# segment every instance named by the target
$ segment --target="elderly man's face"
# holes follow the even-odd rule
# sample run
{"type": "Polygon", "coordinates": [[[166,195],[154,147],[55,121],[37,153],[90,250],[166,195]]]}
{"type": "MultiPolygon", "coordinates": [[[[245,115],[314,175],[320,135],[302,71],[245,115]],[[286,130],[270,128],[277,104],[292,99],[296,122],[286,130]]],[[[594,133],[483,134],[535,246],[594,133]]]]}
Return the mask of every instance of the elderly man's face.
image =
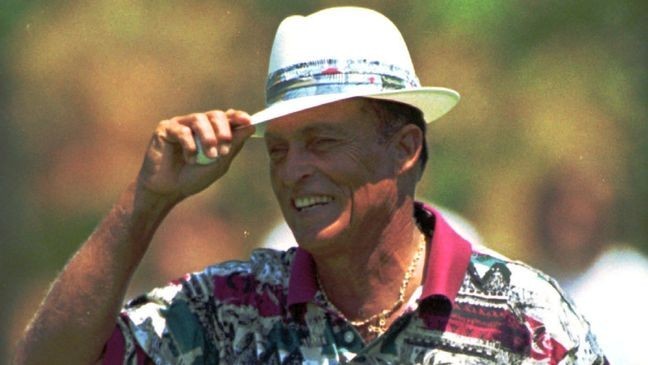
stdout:
{"type": "Polygon", "coordinates": [[[267,126],[265,138],[269,155],[272,185],[285,218],[300,245],[316,249],[335,248],[334,242],[346,239],[354,239],[386,223],[397,203],[396,164],[393,151],[393,143],[381,141],[378,134],[376,117],[362,99],[352,99],[318,107],[275,120],[267,126]]]}

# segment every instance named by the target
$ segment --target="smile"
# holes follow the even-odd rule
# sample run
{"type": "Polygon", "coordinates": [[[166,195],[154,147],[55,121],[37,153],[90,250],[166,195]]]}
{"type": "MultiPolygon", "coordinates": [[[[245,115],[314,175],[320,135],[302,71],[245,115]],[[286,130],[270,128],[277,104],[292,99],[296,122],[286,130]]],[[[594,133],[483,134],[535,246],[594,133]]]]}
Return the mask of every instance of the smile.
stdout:
{"type": "Polygon", "coordinates": [[[308,196],[296,198],[294,200],[294,206],[300,211],[304,209],[319,205],[323,205],[333,201],[333,197],[321,195],[317,195],[313,196],[308,196]]]}

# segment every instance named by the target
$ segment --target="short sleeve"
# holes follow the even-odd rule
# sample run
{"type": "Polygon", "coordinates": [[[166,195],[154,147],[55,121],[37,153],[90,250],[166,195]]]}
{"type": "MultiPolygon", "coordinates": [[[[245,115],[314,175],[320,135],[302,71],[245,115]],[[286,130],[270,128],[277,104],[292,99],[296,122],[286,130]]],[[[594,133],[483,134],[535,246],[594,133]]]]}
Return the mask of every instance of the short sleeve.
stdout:
{"type": "Polygon", "coordinates": [[[544,274],[525,265],[515,263],[510,265],[512,270],[511,281],[511,298],[515,311],[530,335],[531,343],[530,351],[528,355],[528,363],[568,364],[604,364],[608,363],[593,334],[589,324],[562,290],[556,281],[544,274]]]}
{"type": "Polygon", "coordinates": [[[105,346],[102,364],[105,365],[121,365],[125,364],[132,365],[146,365],[150,360],[144,352],[141,347],[137,346],[126,324],[126,318],[119,316],[115,328],[111,336],[105,346]]]}
{"type": "Polygon", "coordinates": [[[144,364],[148,358],[155,363],[176,363],[199,364],[217,363],[218,354],[208,328],[210,321],[206,314],[210,311],[210,286],[201,281],[194,275],[189,275],[164,287],[155,289],[148,293],[134,299],[125,306],[118,320],[115,331],[106,345],[103,364],[144,364]]]}

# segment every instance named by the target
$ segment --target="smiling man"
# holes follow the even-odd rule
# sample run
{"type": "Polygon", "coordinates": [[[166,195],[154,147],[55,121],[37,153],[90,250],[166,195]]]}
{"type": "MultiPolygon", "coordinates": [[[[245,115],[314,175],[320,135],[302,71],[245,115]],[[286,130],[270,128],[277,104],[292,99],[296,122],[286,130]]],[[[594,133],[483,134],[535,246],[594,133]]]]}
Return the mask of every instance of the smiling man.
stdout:
{"type": "Polygon", "coordinates": [[[473,245],[455,232],[438,211],[415,200],[415,189],[428,160],[425,138],[426,123],[441,117],[458,102],[458,94],[450,89],[420,86],[401,34],[387,18],[369,9],[330,8],[305,17],[289,17],[279,26],[272,51],[267,88],[267,108],[251,116],[241,110],[213,111],[172,118],[159,123],[137,178],[56,280],[18,348],[18,363],[197,364],[309,364],[364,363],[375,364],[606,363],[586,323],[550,278],[527,266],[473,245]],[[264,136],[269,156],[272,186],[281,210],[300,247],[283,251],[257,249],[247,261],[219,263],[130,301],[119,313],[127,285],[160,222],[179,202],[222,178],[246,139],[253,135],[264,136]]]}

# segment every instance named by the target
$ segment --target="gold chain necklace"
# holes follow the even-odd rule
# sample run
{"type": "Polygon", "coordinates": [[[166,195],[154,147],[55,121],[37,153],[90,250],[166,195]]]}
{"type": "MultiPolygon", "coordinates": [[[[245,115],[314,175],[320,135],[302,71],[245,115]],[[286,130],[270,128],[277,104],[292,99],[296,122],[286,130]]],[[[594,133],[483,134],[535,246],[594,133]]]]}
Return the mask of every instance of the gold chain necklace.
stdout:
{"type": "Polygon", "coordinates": [[[341,310],[336,307],[329,299],[320,280],[318,273],[316,276],[317,283],[324,299],[328,304],[351,324],[355,327],[363,327],[368,326],[367,330],[371,333],[378,335],[384,333],[387,328],[387,319],[404,303],[406,290],[411,279],[424,251],[426,241],[425,237],[421,232],[417,251],[405,274],[399,290],[399,296],[396,302],[390,307],[363,320],[352,321],[347,319],[344,315],[341,310]],[[371,324],[375,322],[377,324],[371,324]]]}

